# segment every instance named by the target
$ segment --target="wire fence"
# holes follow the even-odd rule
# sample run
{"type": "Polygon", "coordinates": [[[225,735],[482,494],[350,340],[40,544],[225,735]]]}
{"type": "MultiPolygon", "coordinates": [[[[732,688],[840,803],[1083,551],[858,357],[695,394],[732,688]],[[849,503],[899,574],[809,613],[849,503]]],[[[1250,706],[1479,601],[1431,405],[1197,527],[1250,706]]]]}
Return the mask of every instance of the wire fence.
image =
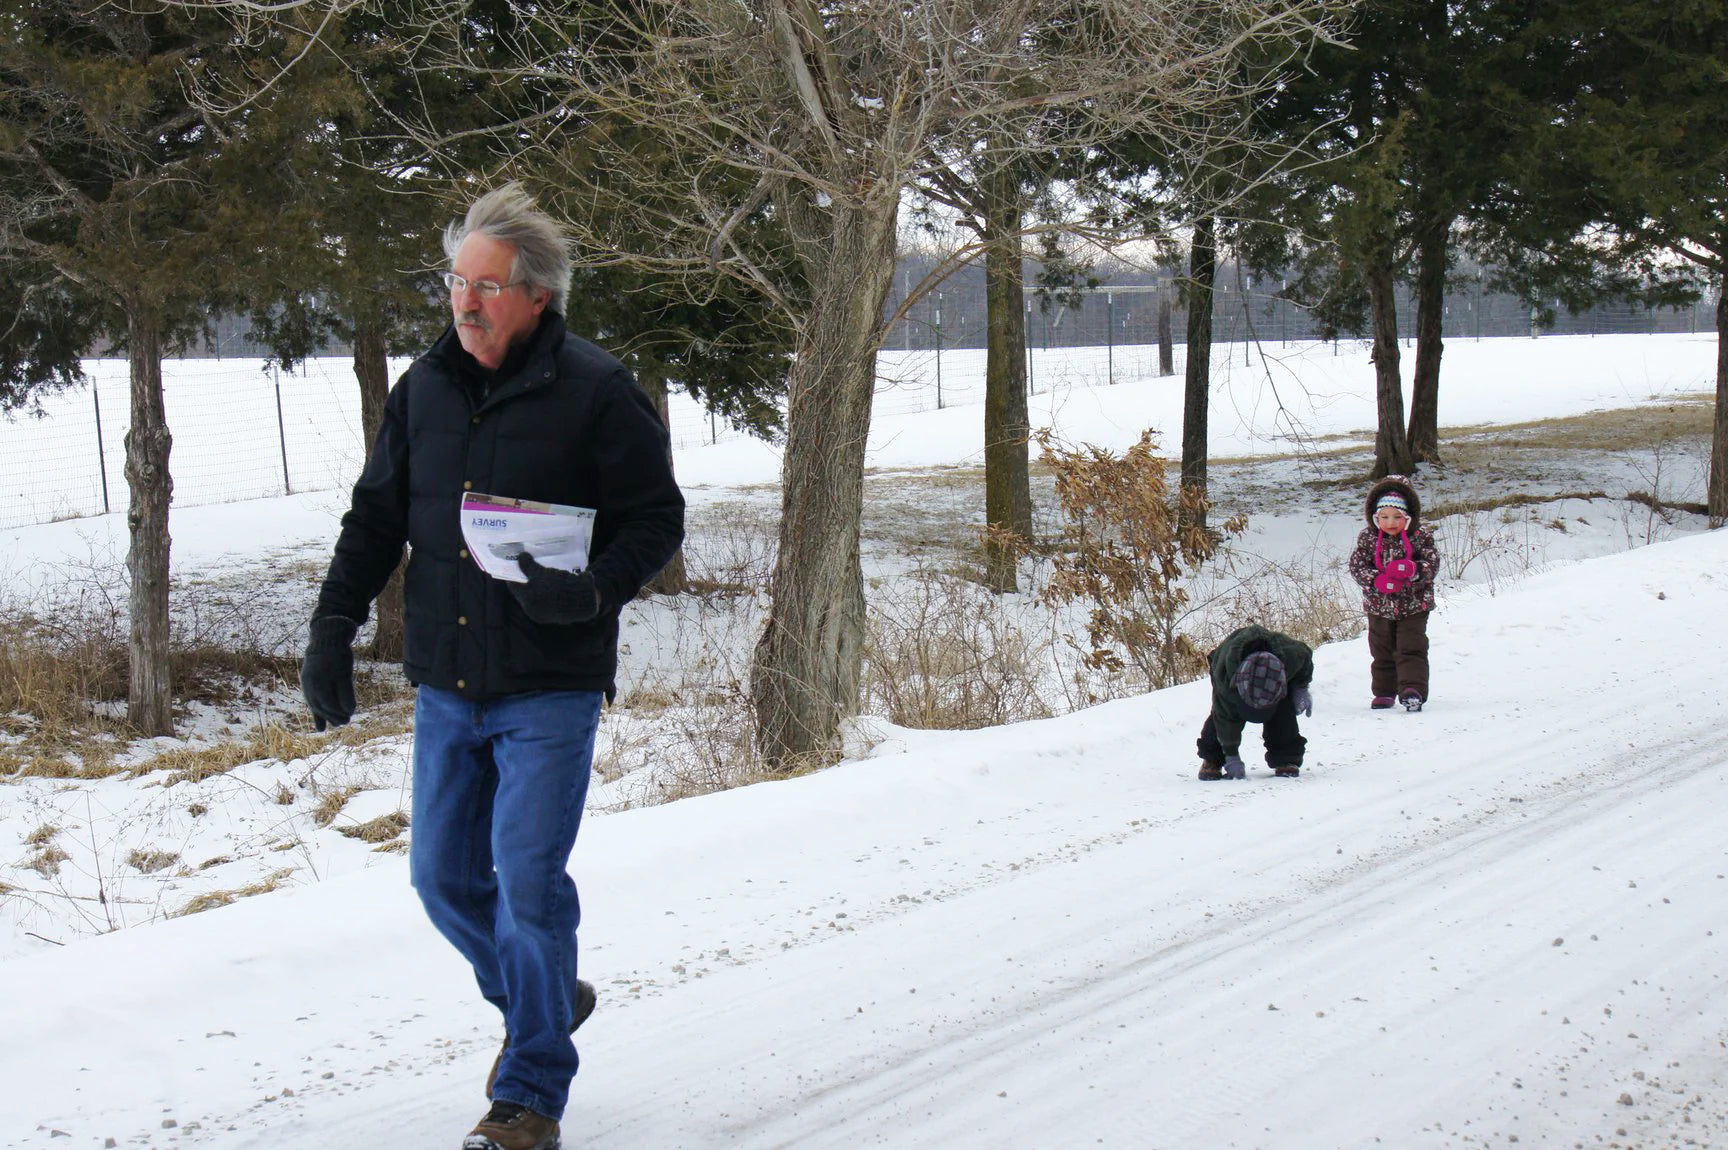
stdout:
{"type": "MultiPolygon", "coordinates": [[[[1445,339],[1574,335],[1696,333],[1714,326],[1714,294],[1679,308],[1652,308],[1626,303],[1603,304],[1573,315],[1554,301],[1546,301],[1553,314],[1547,323],[1526,299],[1486,290],[1480,283],[1466,282],[1447,292],[1442,312],[1442,328],[1445,339]]],[[[1172,280],[1104,286],[1076,293],[1063,302],[1027,297],[1026,340],[1034,348],[1129,346],[1158,343],[1161,311],[1168,307],[1172,344],[1185,343],[1187,318],[1172,280]]],[[[984,347],[987,336],[985,293],[981,278],[957,274],[941,290],[930,293],[891,329],[883,346],[904,351],[984,347]]],[[[1279,295],[1279,284],[1238,286],[1223,278],[1215,288],[1212,339],[1218,343],[1253,341],[1276,344],[1316,340],[1320,335],[1311,313],[1279,295]]],[[[1401,285],[1395,294],[1399,338],[1413,338],[1416,313],[1414,297],[1401,285]]]]}
{"type": "MultiPolygon", "coordinates": [[[[347,357],[311,359],[294,372],[269,369],[262,360],[179,359],[163,363],[163,381],[167,420],[173,438],[170,462],[176,505],[191,506],[349,488],[358,475],[365,456],[358,387],[347,357]]],[[[0,419],[0,529],[79,517],[125,512],[130,498],[123,470],[130,393],[125,360],[87,361],[88,385],[42,398],[38,411],[0,419]]],[[[986,351],[981,348],[884,349],[878,356],[874,415],[891,417],[984,403],[986,351]]],[[[1153,342],[1104,342],[1101,346],[1041,347],[1034,340],[1027,352],[1028,389],[1033,395],[1160,377],[1160,348],[1153,342]]],[[[673,448],[683,450],[746,437],[680,391],[668,397],[673,448]]],[[[1218,342],[1212,349],[1215,369],[1247,361],[1256,347],[1313,343],[1262,332],[1255,341],[1218,342]]],[[[1172,368],[1179,381],[1185,366],[1186,345],[1172,348],[1172,368]]],[[[1311,353],[1336,355],[1338,348],[1320,346],[1311,353]]],[[[406,369],[408,360],[391,363],[393,374],[406,369]]],[[[1472,338],[1467,331],[1448,338],[1472,338]]]]}
{"type": "MultiPolygon", "coordinates": [[[[172,438],[170,463],[175,504],[211,504],[351,485],[363,459],[358,389],[347,360],[313,360],[296,372],[265,371],[258,361],[166,360],[163,366],[166,417],[172,438]]],[[[37,409],[0,422],[0,528],[126,511],[129,501],[125,474],[125,437],[130,425],[128,366],[124,360],[87,361],[88,384],[44,398],[37,409]]]]}

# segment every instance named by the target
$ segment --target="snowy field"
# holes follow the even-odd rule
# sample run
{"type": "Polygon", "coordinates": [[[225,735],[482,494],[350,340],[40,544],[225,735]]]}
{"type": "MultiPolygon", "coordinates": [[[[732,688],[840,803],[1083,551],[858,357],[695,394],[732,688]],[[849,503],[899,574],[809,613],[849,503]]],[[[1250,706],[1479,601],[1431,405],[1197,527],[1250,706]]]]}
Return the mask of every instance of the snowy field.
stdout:
{"type": "MultiPolygon", "coordinates": [[[[182,360],[165,364],[165,404],[173,438],[174,499],[180,509],[297,493],[346,492],[363,459],[358,393],[347,359],[322,359],[289,374],[249,360],[182,360]]],[[[1439,420],[1446,425],[1548,418],[1714,389],[1715,338],[1688,334],[1448,341],[1439,420]]],[[[1282,452],[1375,426],[1371,368],[1365,343],[1216,345],[1210,434],[1215,457],[1282,452]]],[[[0,529],[125,510],[124,439],[129,417],[125,360],[87,363],[90,385],[43,399],[40,414],[0,419],[0,529]]],[[[1184,346],[1178,346],[1173,378],[1156,376],[1156,347],[1034,349],[1029,355],[1032,419],[1079,441],[1126,448],[1146,426],[1161,428],[1168,448],[1179,447],[1184,346]]],[[[882,469],[982,463],[983,350],[935,352],[886,351],[880,358],[868,465],[882,469]]],[[[672,431],[682,481],[694,486],[776,483],[780,477],[778,453],[710,418],[684,394],[670,397],[672,431]]],[[[1414,352],[1404,351],[1407,379],[1414,352]]]]}
{"type": "MultiPolygon", "coordinates": [[[[1562,502],[1542,512],[1565,522],[1512,576],[1453,580],[1434,620],[1434,701],[1422,715],[1368,712],[1364,639],[1319,649],[1303,778],[1275,781],[1252,753],[1246,783],[1199,784],[1192,774],[1206,687],[1190,684],[1036,722],[959,734],[864,724],[859,757],[812,776],[588,818],[573,864],[584,898],[583,971],[602,991],[564,1128],[569,1147],[1467,1147],[1728,1147],[1728,694],[1713,680],[1714,654],[1728,638],[1728,536],[1562,502]]],[[[142,779],[0,788],[0,842],[51,822],[92,843],[79,869],[99,872],[109,904],[6,896],[0,1146],[453,1147],[486,1106],[480,1088],[500,1034],[463,965],[422,919],[402,857],[313,827],[296,785],[310,772],[339,769],[368,784],[342,815],[361,822],[405,802],[406,748],[398,737],[327,764],[263,760],[198,784],[142,779]],[[283,889],[185,918],[161,919],[197,888],[124,871],[127,847],[164,842],[232,886],[288,870],[283,889]],[[89,938],[116,918],[139,925],[89,938]]],[[[1450,342],[1440,417],[1445,425],[1515,422],[1709,391],[1715,343],[1700,336],[1450,342]]],[[[1372,423],[1372,377],[1361,354],[1309,347],[1242,368],[1240,347],[1215,378],[1214,456],[1298,453],[1285,467],[1296,486],[1303,452],[1359,441],[1372,423]]],[[[276,566],[327,554],[344,497],[335,491],[174,509],[175,565],[181,575],[276,566]]],[[[1179,381],[1098,380],[1099,352],[1045,364],[1033,416],[1073,441],[1125,446],[1146,426],[1179,429],[1179,381]]],[[[917,470],[977,464],[979,407],[891,410],[902,383],[884,387],[870,444],[873,466],[917,470]]],[[[12,585],[125,546],[120,514],[0,531],[0,576],[12,585]]],[[[729,499],[771,500],[779,462],[771,446],[724,439],[677,453],[695,511],[729,499]]],[[[1282,556],[1349,539],[1360,522],[1354,491],[1260,511],[1251,547],[1282,556]]],[[[1669,461],[1667,499],[1701,499],[1701,467],[1690,455],[1669,461]]],[[[1632,458],[1597,486],[1651,485],[1646,464],[1632,458]]],[[[640,646],[659,626],[639,603],[627,629],[640,646]]],[[[286,593],[283,628],[299,627],[306,589],[286,593]]],[[[944,393],[966,370],[947,353],[944,393]]],[[[884,376],[923,370],[885,359],[884,376]]]]}

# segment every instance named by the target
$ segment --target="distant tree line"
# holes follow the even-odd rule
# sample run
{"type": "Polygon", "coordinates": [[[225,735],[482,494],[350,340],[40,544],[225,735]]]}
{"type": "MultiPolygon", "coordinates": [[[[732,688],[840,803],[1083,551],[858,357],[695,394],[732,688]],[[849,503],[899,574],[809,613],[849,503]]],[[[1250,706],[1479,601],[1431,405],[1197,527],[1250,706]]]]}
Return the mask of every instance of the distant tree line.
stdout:
{"type": "MultiPolygon", "coordinates": [[[[210,315],[249,315],[254,334],[285,364],[335,340],[350,349],[369,435],[388,389],[387,357],[420,351],[445,320],[436,294],[440,227],[481,189],[518,177],[568,222],[580,263],[571,326],[619,351],[653,395],[680,386],[716,413],[786,444],[778,558],[751,684],[762,754],[784,770],[836,755],[840,721],[856,710],[864,609],[858,538],[874,356],[963,268],[980,269],[987,383],[985,580],[998,592],[1017,590],[1017,543],[1030,533],[1025,364],[1030,317],[1079,303],[1096,274],[1085,253],[1146,252],[1175,295],[1156,303],[1160,330],[1180,315],[1186,358],[1181,494],[1185,529],[1205,530],[1206,430],[1216,307],[1238,277],[1275,292],[1317,334],[1372,339],[1378,414],[1374,475],[1434,460],[1447,298],[1463,274],[1483,291],[1529,301],[1538,319],[1610,301],[1685,308],[1712,297],[1721,353],[1708,503],[1713,524],[1728,516],[1728,310],[1719,289],[1728,250],[1728,11],[1719,0],[1023,0],[855,0],[581,0],[561,5],[360,0],[0,0],[0,408],[81,380],[79,360],[101,345],[130,357],[131,723],[147,734],[171,729],[168,644],[170,437],[161,400],[161,357],[207,339],[210,315]],[[1406,406],[1401,338],[1415,357],[1406,406]],[[911,243],[933,254],[914,268],[900,258],[911,243]]],[[[377,654],[390,655],[392,606],[383,601],[377,654]]]]}

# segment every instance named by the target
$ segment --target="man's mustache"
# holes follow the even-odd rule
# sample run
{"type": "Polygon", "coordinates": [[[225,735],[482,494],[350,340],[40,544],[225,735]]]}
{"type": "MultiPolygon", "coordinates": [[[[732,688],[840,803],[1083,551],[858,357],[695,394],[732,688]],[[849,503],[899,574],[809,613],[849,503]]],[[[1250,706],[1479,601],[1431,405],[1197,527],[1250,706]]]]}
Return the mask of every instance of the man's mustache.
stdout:
{"type": "Polygon", "coordinates": [[[488,333],[492,331],[492,326],[484,318],[478,310],[467,310],[457,314],[456,321],[457,325],[470,325],[475,326],[488,333]]]}

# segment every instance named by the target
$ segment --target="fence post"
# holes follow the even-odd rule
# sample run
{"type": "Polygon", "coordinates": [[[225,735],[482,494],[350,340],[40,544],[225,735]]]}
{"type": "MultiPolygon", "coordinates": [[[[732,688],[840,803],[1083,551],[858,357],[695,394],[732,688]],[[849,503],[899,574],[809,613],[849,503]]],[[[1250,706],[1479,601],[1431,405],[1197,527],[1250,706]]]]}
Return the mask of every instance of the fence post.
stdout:
{"type": "Polygon", "coordinates": [[[99,394],[99,379],[92,379],[91,387],[94,406],[99,469],[101,479],[104,515],[111,512],[108,483],[106,474],[104,442],[102,433],[99,394]]]}
{"type": "Polygon", "coordinates": [[[1036,395],[1036,390],[1034,374],[1034,365],[1033,346],[1031,341],[1028,337],[1032,312],[1032,304],[1031,300],[1025,300],[1025,306],[1027,320],[1022,334],[1026,347],[1027,373],[1027,386],[1029,395],[1036,395]]]}
{"type": "Polygon", "coordinates": [[[285,426],[282,409],[280,389],[279,368],[272,366],[273,373],[276,409],[278,417],[279,439],[283,472],[285,495],[292,495],[292,490],[290,483],[285,441],[285,426]]]}
{"type": "Polygon", "coordinates": [[[1107,291],[1106,295],[1107,309],[1107,381],[1109,385],[1114,385],[1113,355],[1114,341],[1114,326],[1113,293],[1107,291]]]}
{"type": "Polygon", "coordinates": [[[942,315],[941,311],[942,293],[938,292],[936,296],[936,305],[933,318],[934,324],[936,359],[936,403],[938,411],[943,409],[942,382],[941,364],[942,360],[942,315]]]}

